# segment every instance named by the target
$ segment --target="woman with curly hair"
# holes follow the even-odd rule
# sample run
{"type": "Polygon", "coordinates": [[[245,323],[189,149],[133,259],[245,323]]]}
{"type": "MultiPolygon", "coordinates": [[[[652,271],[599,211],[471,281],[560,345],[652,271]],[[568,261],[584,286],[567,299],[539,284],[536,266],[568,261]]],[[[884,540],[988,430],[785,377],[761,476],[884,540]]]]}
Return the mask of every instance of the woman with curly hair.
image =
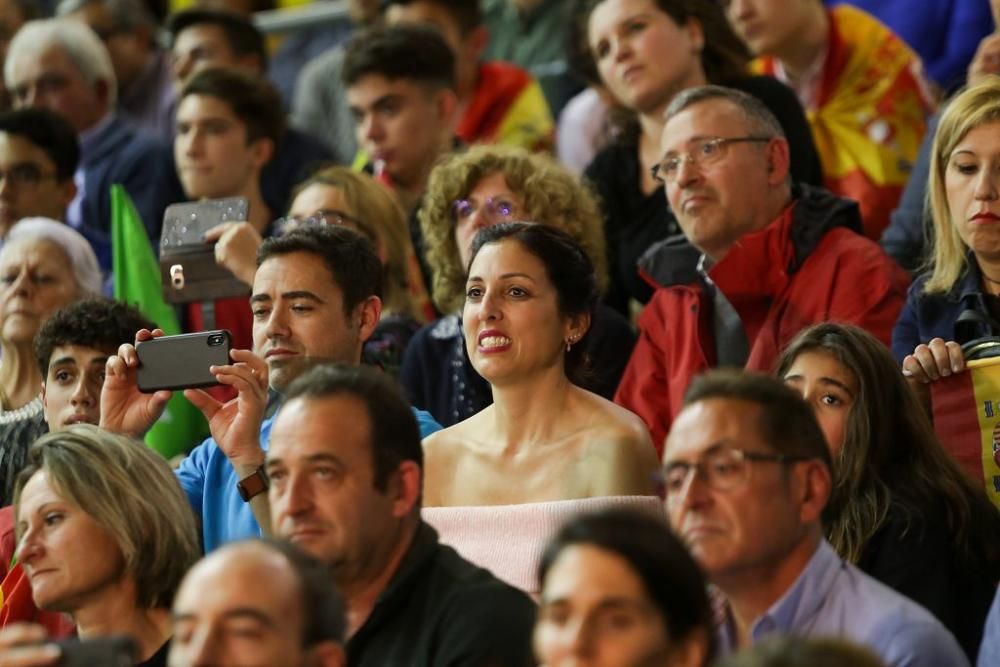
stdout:
{"type": "Polygon", "coordinates": [[[1000,515],[978,487],[971,482],[941,446],[915,393],[903,378],[889,350],[865,330],[849,325],[825,323],[804,330],[783,352],[775,372],[812,404],[834,458],[834,485],[825,520],[827,538],[841,556],[879,580],[928,608],[955,636],[974,662],[986,617],[1000,577],[1000,515]]]}
{"type": "MultiPolygon", "coordinates": [[[[479,229],[499,222],[527,220],[563,229],[585,250],[593,265],[599,291],[607,286],[607,260],[600,214],[594,197],[578,178],[548,157],[512,147],[480,146],[450,156],[432,171],[419,218],[433,276],[431,290],[434,303],[447,316],[423,328],[414,337],[404,359],[400,378],[415,406],[428,411],[445,427],[474,415],[493,402],[489,384],[472,369],[463,338],[460,311],[465,301],[465,282],[473,238],[479,229]]],[[[598,306],[585,352],[588,359],[587,370],[581,377],[581,386],[607,398],[612,398],[636,338],[625,320],[608,307],[598,306]]]]}

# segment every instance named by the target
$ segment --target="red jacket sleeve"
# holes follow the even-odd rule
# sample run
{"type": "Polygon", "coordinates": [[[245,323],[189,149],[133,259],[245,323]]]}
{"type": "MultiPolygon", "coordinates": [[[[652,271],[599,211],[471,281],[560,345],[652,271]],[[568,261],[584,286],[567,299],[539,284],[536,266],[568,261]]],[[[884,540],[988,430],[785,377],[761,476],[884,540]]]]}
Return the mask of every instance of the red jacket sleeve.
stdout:
{"type": "Polygon", "coordinates": [[[666,342],[663,336],[667,325],[663,305],[666,295],[661,288],[645,307],[639,319],[640,333],[616,393],[615,402],[638,415],[645,423],[650,432],[658,456],[662,455],[664,441],[671,425],[672,415],[666,353],[662,345],[666,342]]]}

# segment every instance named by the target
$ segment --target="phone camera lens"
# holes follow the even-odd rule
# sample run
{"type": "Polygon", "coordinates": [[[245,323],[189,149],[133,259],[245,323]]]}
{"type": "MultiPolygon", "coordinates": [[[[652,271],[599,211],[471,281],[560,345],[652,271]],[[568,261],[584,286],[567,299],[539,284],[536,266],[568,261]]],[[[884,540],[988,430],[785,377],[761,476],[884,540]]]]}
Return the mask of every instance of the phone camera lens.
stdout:
{"type": "Polygon", "coordinates": [[[218,335],[209,336],[208,341],[209,346],[219,346],[223,344],[224,340],[224,336],[216,334],[218,335]]]}
{"type": "Polygon", "coordinates": [[[169,273],[170,273],[171,283],[175,290],[180,290],[184,288],[185,282],[183,270],[183,266],[179,264],[171,266],[169,273]]]}

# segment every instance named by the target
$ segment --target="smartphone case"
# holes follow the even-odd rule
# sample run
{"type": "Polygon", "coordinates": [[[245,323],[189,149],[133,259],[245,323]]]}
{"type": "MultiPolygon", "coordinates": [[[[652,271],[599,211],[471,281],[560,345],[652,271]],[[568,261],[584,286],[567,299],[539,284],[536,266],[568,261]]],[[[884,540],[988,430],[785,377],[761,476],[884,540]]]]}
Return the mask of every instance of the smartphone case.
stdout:
{"type": "Polygon", "coordinates": [[[86,639],[73,638],[57,641],[61,651],[61,657],[57,664],[61,667],[130,667],[135,664],[137,649],[135,641],[129,637],[121,636],[114,637],[97,637],[86,639]]]}
{"type": "Polygon", "coordinates": [[[249,202],[243,197],[173,204],[167,207],[162,228],[160,248],[160,266],[163,297],[167,302],[180,304],[249,295],[251,289],[225,268],[215,263],[214,244],[207,244],[203,237],[206,231],[223,222],[247,220],[249,202]]]}
{"type": "Polygon", "coordinates": [[[167,336],[140,342],[135,346],[140,365],[137,371],[137,383],[140,391],[147,393],[163,389],[171,390],[214,386],[219,384],[208,368],[213,365],[225,365],[230,363],[231,334],[226,329],[167,336]]]}

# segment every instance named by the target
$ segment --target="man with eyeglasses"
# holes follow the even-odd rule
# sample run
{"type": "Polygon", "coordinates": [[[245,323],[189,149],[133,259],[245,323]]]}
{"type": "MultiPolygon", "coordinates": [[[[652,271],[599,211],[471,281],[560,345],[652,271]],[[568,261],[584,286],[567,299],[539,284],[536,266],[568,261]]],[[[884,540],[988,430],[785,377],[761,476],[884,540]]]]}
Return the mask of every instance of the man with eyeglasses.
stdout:
{"type": "Polygon", "coordinates": [[[78,140],[72,127],[60,116],[47,110],[30,108],[0,113],[0,239],[5,238],[10,227],[21,218],[38,216],[64,221],[67,207],[78,192],[73,177],[78,165],[80,153],[78,140]]]}
{"type": "Polygon", "coordinates": [[[821,516],[831,494],[831,456],[812,410],[797,394],[777,380],[766,376],[726,370],[704,374],[692,382],[666,443],[663,474],[666,510],[672,527],[684,541],[708,578],[725,597],[724,615],[717,629],[720,650],[729,653],[772,636],[839,636],[871,648],[890,667],[963,667],[969,663],[953,636],[928,611],[841,559],[824,538],[821,516]]]}
{"type": "Polygon", "coordinates": [[[711,367],[731,367],[767,370],[794,335],[808,325],[823,321],[847,321],[869,330],[887,344],[905,297],[909,278],[874,242],[864,238],[857,204],[817,188],[791,183],[789,176],[789,146],[774,115],[755,98],[738,90],[708,85],[684,91],[671,100],[661,141],[661,161],[652,169],[690,245],[666,242],[648,251],[639,268],[658,287],[639,319],[640,336],[614,399],[643,418],[660,448],[691,378],[711,367]],[[691,258],[691,245],[700,253],[700,259],[691,258]]]}

